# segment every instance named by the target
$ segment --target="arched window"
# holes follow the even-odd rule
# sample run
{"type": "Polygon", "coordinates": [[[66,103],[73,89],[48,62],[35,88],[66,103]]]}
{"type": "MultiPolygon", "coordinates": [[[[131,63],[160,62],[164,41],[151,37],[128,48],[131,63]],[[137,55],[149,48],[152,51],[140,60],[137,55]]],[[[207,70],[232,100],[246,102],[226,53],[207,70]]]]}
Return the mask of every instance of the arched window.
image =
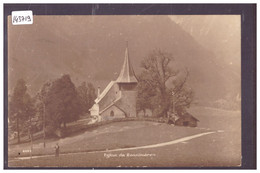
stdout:
{"type": "Polygon", "coordinates": [[[114,115],[114,111],[113,110],[110,112],[110,116],[113,117],[114,115]]]}

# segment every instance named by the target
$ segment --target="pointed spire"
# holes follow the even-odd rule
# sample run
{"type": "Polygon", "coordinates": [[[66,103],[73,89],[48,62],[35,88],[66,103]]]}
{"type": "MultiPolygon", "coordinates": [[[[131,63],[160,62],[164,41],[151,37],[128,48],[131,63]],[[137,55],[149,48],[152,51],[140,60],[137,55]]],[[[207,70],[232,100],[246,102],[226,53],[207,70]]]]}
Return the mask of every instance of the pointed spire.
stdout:
{"type": "Polygon", "coordinates": [[[138,82],[133,69],[130,62],[128,50],[128,42],[126,42],[126,46],[125,57],[122,69],[121,70],[121,71],[117,80],[117,82],[122,83],[136,83],[138,82]]]}
{"type": "Polygon", "coordinates": [[[126,49],[128,49],[128,41],[126,41],[126,49]]]}

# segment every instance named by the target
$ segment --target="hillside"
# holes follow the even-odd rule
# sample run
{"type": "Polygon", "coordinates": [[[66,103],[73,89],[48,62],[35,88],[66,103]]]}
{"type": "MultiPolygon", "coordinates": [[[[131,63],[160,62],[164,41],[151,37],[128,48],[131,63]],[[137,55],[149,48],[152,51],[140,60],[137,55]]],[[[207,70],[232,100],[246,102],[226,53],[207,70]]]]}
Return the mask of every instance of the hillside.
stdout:
{"type": "Polygon", "coordinates": [[[221,65],[225,66],[225,65],[232,69],[236,75],[240,76],[240,69],[241,61],[240,63],[241,55],[241,15],[192,15],[194,16],[186,15],[179,15],[177,16],[170,16],[171,19],[179,25],[187,32],[192,36],[204,47],[213,52],[221,65]]]}
{"type": "Polygon", "coordinates": [[[235,95],[240,92],[240,78],[232,72],[235,71],[227,66],[223,66],[220,59],[216,58],[215,54],[202,46],[187,32],[167,16],[34,16],[34,25],[18,26],[11,25],[9,19],[8,32],[8,41],[9,93],[18,79],[23,78],[27,81],[30,92],[34,93],[48,80],[54,79],[65,73],[70,74],[74,83],[77,85],[83,81],[89,81],[102,88],[111,80],[116,78],[122,65],[125,48],[125,41],[128,40],[131,61],[137,75],[140,71],[140,62],[144,56],[148,54],[152,49],[158,48],[172,53],[175,58],[176,63],[171,65],[174,68],[181,68],[188,67],[191,74],[189,82],[191,86],[195,91],[197,100],[209,101],[224,98],[227,94],[231,92],[235,95]]]}
{"type": "Polygon", "coordinates": [[[192,128],[170,125],[162,123],[143,121],[136,121],[116,122],[104,125],[63,138],[46,140],[46,148],[43,148],[43,141],[34,141],[33,146],[33,159],[30,158],[31,143],[27,143],[9,146],[9,158],[8,163],[10,167],[23,166],[40,166],[44,167],[48,166],[81,167],[115,167],[119,165],[123,167],[130,167],[145,166],[158,167],[167,166],[171,167],[186,166],[209,166],[213,167],[222,166],[237,166],[241,164],[241,117],[239,112],[233,111],[226,111],[209,108],[199,107],[194,107],[191,111],[200,121],[197,128],[192,128]],[[129,153],[134,154],[155,154],[154,158],[146,157],[134,157],[136,158],[118,157],[108,158],[105,154],[121,154],[125,154],[129,153]],[[58,143],[61,151],[59,159],[54,157],[54,146],[58,143]],[[20,153],[19,157],[16,153],[20,153]]]}

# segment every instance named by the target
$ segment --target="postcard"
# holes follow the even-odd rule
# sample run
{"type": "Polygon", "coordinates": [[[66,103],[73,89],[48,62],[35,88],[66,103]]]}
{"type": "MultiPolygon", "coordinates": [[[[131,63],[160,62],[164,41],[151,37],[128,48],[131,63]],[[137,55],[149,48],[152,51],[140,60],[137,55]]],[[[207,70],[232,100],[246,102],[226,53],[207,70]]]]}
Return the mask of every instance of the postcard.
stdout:
{"type": "Polygon", "coordinates": [[[8,164],[9,168],[114,168],[176,168],[191,167],[195,168],[220,167],[241,167],[242,162],[241,117],[241,15],[145,15],[35,15],[33,10],[20,13],[14,13],[8,16],[7,23],[8,115],[7,122],[8,164]]]}

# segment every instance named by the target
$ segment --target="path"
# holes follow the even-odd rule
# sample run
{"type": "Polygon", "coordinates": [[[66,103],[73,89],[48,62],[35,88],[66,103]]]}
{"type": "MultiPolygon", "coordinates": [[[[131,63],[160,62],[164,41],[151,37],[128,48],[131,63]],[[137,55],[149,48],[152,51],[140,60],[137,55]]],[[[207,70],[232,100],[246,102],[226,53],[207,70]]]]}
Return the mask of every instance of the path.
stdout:
{"type": "MultiPolygon", "coordinates": [[[[189,141],[189,140],[201,137],[207,135],[219,132],[224,132],[222,131],[215,131],[213,132],[206,132],[194,135],[189,136],[174,140],[167,142],[160,143],[156,144],[149,145],[137,147],[125,148],[114,149],[110,150],[98,151],[84,152],[68,153],[60,154],[60,156],[65,155],[72,155],[81,154],[94,153],[111,152],[121,151],[130,150],[146,149],[151,148],[156,148],[171,145],[183,142],[189,141]]],[[[7,161],[9,162],[15,162],[21,160],[27,160],[32,158],[30,157],[21,157],[11,160],[7,161]]],[[[54,157],[54,155],[43,155],[41,156],[32,156],[33,159],[37,158],[50,157],[54,157]]]]}

